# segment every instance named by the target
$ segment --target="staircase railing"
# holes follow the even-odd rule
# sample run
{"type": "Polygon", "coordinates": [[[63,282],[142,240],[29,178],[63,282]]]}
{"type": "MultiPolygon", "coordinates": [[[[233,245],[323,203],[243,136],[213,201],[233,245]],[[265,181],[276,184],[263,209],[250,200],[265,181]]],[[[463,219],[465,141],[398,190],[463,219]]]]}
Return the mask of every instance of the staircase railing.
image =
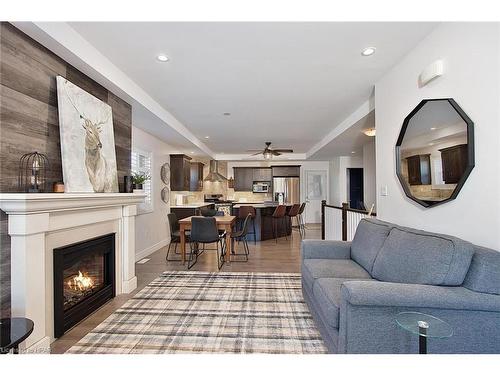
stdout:
{"type": "Polygon", "coordinates": [[[364,218],[373,217],[377,215],[373,212],[349,208],[349,203],[343,203],[341,207],[327,204],[324,199],[321,206],[321,231],[322,239],[333,240],[351,241],[354,236],[357,227],[360,221],[364,218]]]}

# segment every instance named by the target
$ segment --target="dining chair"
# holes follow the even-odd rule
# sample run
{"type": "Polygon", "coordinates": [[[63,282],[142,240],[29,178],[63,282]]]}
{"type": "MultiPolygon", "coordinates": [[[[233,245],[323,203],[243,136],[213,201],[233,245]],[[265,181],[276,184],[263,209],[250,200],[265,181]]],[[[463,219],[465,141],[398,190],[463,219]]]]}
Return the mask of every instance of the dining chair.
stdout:
{"type": "Polygon", "coordinates": [[[247,227],[247,235],[253,235],[254,239],[254,244],[256,244],[256,232],[255,225],[256,209],[252,206],[242,206],[238,209],[237,222],[237,226],[238,228],[242,228],[244,221],[247,219],[248,215],[251,215],[248,225],[252,224],[252,232],[248,232],[249,227],[248,229],[247,227]]]}
{"type": "Polygon", "coordinates": [[[235,257],[243,255],[246,258],[243,260],[231,260],[234,261],[240,261],[247,262],[249,254],[249,248],[247,238],[249,222],[252,218],[251,213],[248,213],[243,223],[241,230],[236,232],[232,232],[230,236],[231,240],[231,256],[235,256],[235,257]],[[244,253],[242,254],[237,254],[235,250],[235,246],[234,241],[236,240],[243,243],[243,247],[244,253]]]}
{"type": "MultiPolygon", "coordinates": [[[[168,246],[166,257],[166,261],[181,261],[181,259],[173,259],[169,258],[169,252],[170,254],[172,244],[174,244],[174,253],[177,255],[181,254],[177,250],[177,246],[180,242],[180,225],[176,214],[174,213],[167,214],[167,219],[169,224],[170,232],[170,242],[168,246]]],[[[189,242],[189,237],[190,233],[189,231],[185,231],[186,242],[189,242]]]]}
{"type": "Polygon", "coordinates": [[[217,227],[216,218],[214,217],[192,217],[191,220],[190,247],[191,251],[188,262],[188,269],[191,269],[197,262],[198,258],[201,253],[199,248],[199,244],[208,244],[215,243],[216,247],[218,267],[219,271],[224,263],[225,250],[225,244],[226,232],[220,233],[217,227]],[[219,244],[220,246],[220,252],[219,249],[219,244]]]}

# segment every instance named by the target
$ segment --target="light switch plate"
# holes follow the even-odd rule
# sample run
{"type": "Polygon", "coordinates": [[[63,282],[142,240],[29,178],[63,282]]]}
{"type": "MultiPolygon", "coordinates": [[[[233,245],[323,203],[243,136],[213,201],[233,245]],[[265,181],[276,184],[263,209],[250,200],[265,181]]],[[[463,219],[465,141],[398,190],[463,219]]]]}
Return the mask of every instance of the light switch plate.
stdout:
{"type": "Polygon", "coordinates": [[[380,191],[380,195],[383,196],[387,196],[388,194],[388,190],[387,186],[381,186],[380,191]]]}

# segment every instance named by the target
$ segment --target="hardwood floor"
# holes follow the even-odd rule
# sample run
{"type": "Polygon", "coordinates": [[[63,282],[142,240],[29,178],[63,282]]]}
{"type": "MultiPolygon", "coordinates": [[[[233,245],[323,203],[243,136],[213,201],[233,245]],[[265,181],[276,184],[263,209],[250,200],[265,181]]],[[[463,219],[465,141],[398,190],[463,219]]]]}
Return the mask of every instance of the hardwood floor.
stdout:
{"type": "MultiPolygon", "coordinates": [[[[187,266],[175,261],[165,262],[166,248],[162,248],[149,256],[150,260],[144,264],[136,264],[136,272],[138,280],[138,287],[131,294],[119,295],[74,327],[51,345],[51,353],[63,353],[103,321],[136,293],[147,285],[164,271],[169,270],[186,270],[187,266]]],[[[273,240],[259,242],[255,245],[252,240],[249,241],[250,253],[249,262],[233,262],[224,265],[221,271],[230,272],[300,272],[300,244],[301,238],[295,229],[287,241],[284,237],[278,239],[278,244],[273,240]]],[[[215,250],[207,250],[199,257],[197,264],[190,270],[207,271],[217,271],[217,262],[215,250]]],[[[321,235],[319,225],[308,225],[306,239],[319,239],[321,235]]],[[[242,244],[238,244],[237,251],[242,252],[242,244]]],[[[173,255],[173,246],[170,254],[173,255]]]]}

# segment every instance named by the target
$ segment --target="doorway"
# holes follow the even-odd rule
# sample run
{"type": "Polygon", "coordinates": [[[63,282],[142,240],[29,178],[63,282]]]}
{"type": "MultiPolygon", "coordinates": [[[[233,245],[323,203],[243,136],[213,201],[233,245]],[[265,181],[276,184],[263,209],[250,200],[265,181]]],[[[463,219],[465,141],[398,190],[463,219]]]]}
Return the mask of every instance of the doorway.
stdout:
{"type": "Polygon", "coordinates": [[[321,223],[321,200],[327,200],[327,170],[305,170],[305,199],[306,203],[305,212],[305,219],[306,223],[321,223]]]}
{"type": "Polygon", "coordinates": [[[363,202],[364,198],[363,168],[347,168],[347,179],[348,187],[347,185],[348,196],[348,200],[350,208],[364,210],[366,209],[363,202]]]}

